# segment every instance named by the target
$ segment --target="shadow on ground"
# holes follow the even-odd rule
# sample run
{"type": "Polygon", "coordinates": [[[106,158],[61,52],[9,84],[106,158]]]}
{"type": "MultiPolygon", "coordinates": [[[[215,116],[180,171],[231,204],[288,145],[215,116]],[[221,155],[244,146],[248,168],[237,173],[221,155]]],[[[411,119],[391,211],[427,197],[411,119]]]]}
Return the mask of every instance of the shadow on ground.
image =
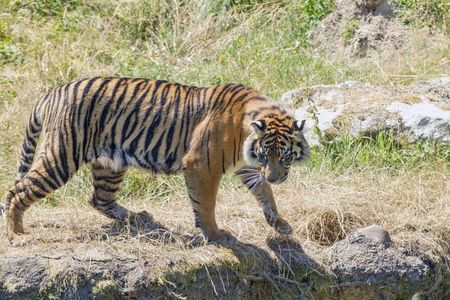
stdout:
{"type": "MultiPolygon", "coordinates": [[[[0,299],[30,298],[83,299],[93,298],[106,299],[166,299],[170,298],[207,299],[224,298],[239,299],[310,298],[316,293],[316,285],[323,281],[321,276],[313,278],[309,274],[325,274],[324,270],[306,254],[298,241],[282,236],[269,237],[265,244],[259,246],[239,241],[233,244],[221,244],[207,243],[202,235],[183,234],[169,229],[163,224],[153,220],[148,222],[128,222],[114,221],[101,226],[101,230],[91,229],[69,239],[54,237],[44,241],[50,244],[73,243],[73,248],[67,247],[65,251],[58,252],[57,247],[32,255],[28,250],[44,242],[41,238],[28,244],[12,245],[0,259],[0,299]],[[114,247],[116,243],[136,243],[146,249],[157,249],[154,256],[148,253],[142,257],[134,256],[119,247],[114,247]],[[11,251],[20,247],[20,253],[11,251]],[[77,250],[80,245],[84,252],[77,250]],[[101,242],[108,239],[108,243],[101,242]]],[[[52,230],[61,230],[57,224],[50,221],[46,226],[52,230]]]]}

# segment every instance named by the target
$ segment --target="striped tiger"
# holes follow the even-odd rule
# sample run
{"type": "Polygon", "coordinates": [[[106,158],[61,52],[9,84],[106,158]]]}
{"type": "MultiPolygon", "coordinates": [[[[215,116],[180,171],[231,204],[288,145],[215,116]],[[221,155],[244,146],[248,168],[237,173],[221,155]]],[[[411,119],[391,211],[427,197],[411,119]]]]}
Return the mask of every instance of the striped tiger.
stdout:
{"type": "Polygon", "coordinates": [[[305,163],[310,156],[309,146],[302,133],[305,120],[299,122],[282,106],[255,90],[242,85],[224,84],[208,88],[201,88],[158,80],[103,77],[96,77],[73,82],[57,87],[36,103],[29,120],[22,148],[18,178],[14,186],[6,192],[4,207],[8,240],[23,232],[23,214],[31,205],[65,184],[83,165],[89,164],[93,177],[92,189],[89,197],[89,204],[105,216],[115,219],[149,221],[150,215],[144,211],[137,213],[128,210],[117,203],[117,193],[127,170],[131,166],[168,174],[180,173],[184,175],[189,198],[192,203],[196,224],[209,241],[235,242],[233,235],[217,227],[215,215],[216,196],[222,176],[228,172],[235,171],[238,176],[249,188],[261,206],[267,222],[280,234],[292,234],[292,229],[286,220],[279,214],[270,185],[281,183],[287,179],[290,165],[305,163]],[[38,139],[43,130],[43,136],[38,157],[34,159],[38,139]]]}

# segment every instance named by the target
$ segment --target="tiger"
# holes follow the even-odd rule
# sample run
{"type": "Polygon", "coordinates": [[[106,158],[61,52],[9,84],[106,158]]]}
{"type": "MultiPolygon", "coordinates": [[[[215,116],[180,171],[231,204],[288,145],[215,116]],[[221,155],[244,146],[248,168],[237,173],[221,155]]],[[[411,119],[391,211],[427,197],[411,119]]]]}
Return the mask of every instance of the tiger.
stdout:
{"type": "Polygon", "coordinates": [[[209,88],[183,85],[166,81],[141,78],[95,77],[72,82],[55,88],[37,101],[31,113],[22,146],[17,179],[14,186],[6,192],[4,205],[0,209],[5,213],[7,236],[10,242],[16,236],[24,233],[23,214],[30,206],[65,184],[85,164],[89,165],[93,178],[89,201],[90,206],[107,217],[119,220],[137,220],[148,223],[152,216],[145,210],[138,213],[129,210],[117,203],[117,193],[129,167],[141,168],[154,173],[183,174],[195,218],[195,226],[200,228],[207,242],[233,243],[237,240],[231,233],[218,227],[215,214],[216,199],[221,179],[225,173],[234,172],[249,189],[261,206],[267,223],[280,234],[289,235],[294,231],[287,221],[278,211],[270,185],[285,182],[291,165],[300,165],[306,163],[310,157],[310,148],[303,134],[305,120],[299,121],[280,104],[257,91],[241,84],[223,84],[209,88]],[[34,158],[39,138],[43,130],[43,135],[38,156],[34,158]]]}

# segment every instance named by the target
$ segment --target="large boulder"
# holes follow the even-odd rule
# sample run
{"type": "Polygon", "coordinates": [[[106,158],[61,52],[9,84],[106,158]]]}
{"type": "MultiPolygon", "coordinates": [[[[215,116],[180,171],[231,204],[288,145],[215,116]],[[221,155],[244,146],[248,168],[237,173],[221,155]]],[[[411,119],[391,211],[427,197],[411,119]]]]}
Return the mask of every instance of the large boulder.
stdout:
{"type": "Polygon", "coordinates": [[[403,141],[416,142],[421,139],[434,139],[446,142],[450,141],[450,77],[426,81],[420,81],[404,88],[378,87],[365,83],[350,81],[335,85],[319,85],[292,90],[282,95],[280,102],[293,110],[298,119],[307,118],[305,133],[308,140],[314,145],[319,144],[322,139],[328,140],[343,134],[347,134],[353,137],[362,136],[374,137],[381,131],[388,131],[403,141]]]}
{"type": "Polygon", "coordinates": [[[432,272],[429,266],[423,262],[420,258],[408,255],[405,251],[392,245],[388,232],[380,226],[374,225],[353,232],[345,239],[332,246],[329,264],[332,271],[337,277],[339,286],[346,287],[341,290],[346,299],[396,299],[400,295],[409,299],[414,296],[418,297],[423,294],[433,285],[432,272]]]}

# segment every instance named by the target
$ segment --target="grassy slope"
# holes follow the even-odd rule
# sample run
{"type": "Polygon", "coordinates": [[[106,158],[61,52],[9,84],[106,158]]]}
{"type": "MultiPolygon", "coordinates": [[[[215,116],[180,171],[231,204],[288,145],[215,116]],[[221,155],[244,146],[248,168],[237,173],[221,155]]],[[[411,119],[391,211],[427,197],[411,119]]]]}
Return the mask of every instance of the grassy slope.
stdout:
{"type": "MultiPolygon", "coordinates": [[[[158,78],[199,86],[208,86],[226,82],[239,82],[253,87],[276,99],[286,91],[307,85],[340,83],[347,80],[356,80],[382,85],[407,83],[417,78],[424,79],[449,75],[450,50],[433,49],[428,56],[408,57],[385,64],[374,64],[369,61],[333,61],[324,53],[318,53],[307,43],[313,28],[333,5],[327,1],[278,1],[260,4],[255,1],[242,1],[251,5],[230,5],[231,1],[95,1],[0,1],[0,192],[2,196],[15,180],[20,145],[23,137],[27,113],[36,99],[59,84],[84,77],[101,75],[158,78]]],[[[424,141],[420,145],[397,147],[387,139],[372,143],[336,142],[315,150],[312,162],[305,169],[294,169],[288,183],[274,188],[281,210],[293,224],[298,238],[312,255],[321,256],[320,251],[356,228],[376,223],[386,227],[392,233],[394,241],[415,253],[422,252],[432,259],[439,255],[449,255],[450,232],[448,226],[450,222],[449,165],[450,147],[424,141]]],[[[83,227],[100,230],[94,221],[104,224],[110,222],[87,208],[86,200],[89,192],[90,176],[85,168],[69,184],[30,209],[26,216],[32,234],[43,238],[51,233],[58,237],[79,234],[84,242],[91,236],[83,231],[83,227]],[[53,215],[62,210],[69,222],[66,227],[63,219],[51,218],[61,229],[40,226],[45,214],[53,215]]],[[[180,177],[156,176],[132,169],[120,193],[121,201],[134,209],[146,208],[154,212],[157,219],[168,228],[194,233],[191,209],[180,177]]],[[[265,224],[255,201],[231,175],[225,178],[219,198],[218,217],[221,226],[231,231],[241,239],[257,243],[273,232],[265,224]]],[[[403,10],[403,17],[421,27],[420,1],[405,2],[414,8],[403,10]]],[[[442,15],[448,14],[448,9],[437,14],[430,26],[447,29],[442,15]]],[[[129,253],[145,253],[145,244],[134,241],[133,247],[123,246],[129,253]]],[[[1,223],[0,239],[5,239],[1,223]]]]}

